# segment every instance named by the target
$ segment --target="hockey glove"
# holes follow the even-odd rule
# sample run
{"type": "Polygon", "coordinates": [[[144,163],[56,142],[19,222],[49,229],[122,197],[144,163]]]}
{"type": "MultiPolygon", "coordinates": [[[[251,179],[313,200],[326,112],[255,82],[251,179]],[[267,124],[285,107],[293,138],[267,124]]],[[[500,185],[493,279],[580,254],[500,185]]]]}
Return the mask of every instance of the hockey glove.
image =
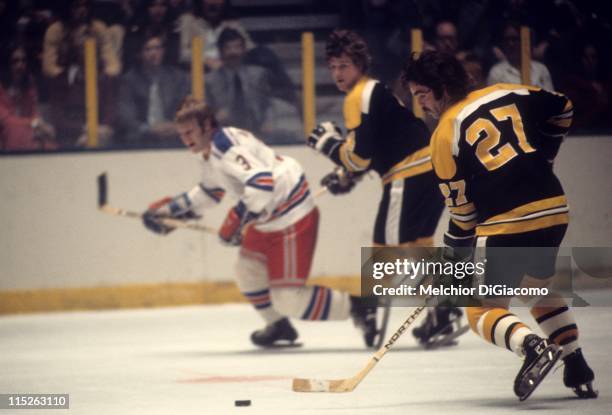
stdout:
{"type": "Polygon", "coordinates": [[[148,209],[143,215],[143,222],[146,228],[161,235],[165,235],[173,231],[175,228],[162,223],[162,219],[167,218],[177,219],[181,220],[196,219],[201,218],[191,208],[191,202],[186,192],[182,193],[173,198],[167,197],[161,199],[151,204],[148,209]]]}
{"type": "Polygon", "coordinates": [[[336,147],[343,143],[342,132],[333,122],[327,121],[317,125],[312,131],[307,140],[307,145],[327,156],[330,157],[336,147]]]}
{"type": "Polygon", "coordinates": [[[221,240],[228,245],[237,246],[241,244],[242,240],[242,231],[246,225],[256,219],[259,215],[252,212],[249,212],[246,206],[243,202],[239,202],[237,205],[230,209],[218,233],[221,240]]]}
{"type": "Polygon", "coordinates": [[[356,184],[362,177],[363,173],[352,173],[341,167],[337,167],[333,171],[322,178],[320,184],[328,189],[333,195],[337,195],[349,193],[354,188],[356,184]]]}

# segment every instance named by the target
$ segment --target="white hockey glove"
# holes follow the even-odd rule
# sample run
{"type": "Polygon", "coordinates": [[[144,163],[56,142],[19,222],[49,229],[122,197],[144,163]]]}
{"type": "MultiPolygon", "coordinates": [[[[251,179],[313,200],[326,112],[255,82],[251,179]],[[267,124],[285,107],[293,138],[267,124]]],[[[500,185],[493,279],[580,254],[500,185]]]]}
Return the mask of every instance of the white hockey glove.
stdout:
{"type": "Polygon", "coordinates": [[[335,148],[343,142],[342,132],[340,128],[331,121],[327,121],[317,125],[312,131],[307,140],[307,145],[329,157],[333,152],[335,148]]]}

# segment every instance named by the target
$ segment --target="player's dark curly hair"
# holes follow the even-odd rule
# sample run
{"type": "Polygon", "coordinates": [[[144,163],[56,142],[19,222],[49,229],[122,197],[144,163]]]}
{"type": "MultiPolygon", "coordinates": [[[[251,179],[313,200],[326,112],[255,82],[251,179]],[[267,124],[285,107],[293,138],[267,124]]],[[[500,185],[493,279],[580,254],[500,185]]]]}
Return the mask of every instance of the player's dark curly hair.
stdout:
{"type": "Polygon", "coordinates": [[[351,60],[363,73],[367,72],[371,59],[366,42],[355,32],[348,30],[341,30],[339,29],[332,32],[326,43],[326,58],[328,62],[332,57],[339,58],[342,54],[346,54],[351,60]]]}
{"type": "Polygon", "coordinates": [[[413,53],[405,64],[402,71],[401,77],[402,83],[406,86],[409,81],[428,87],[432,90],[436,99],[441,99],[445,90],[453,101],[461,100],[467,95],[469,82],[468,77],[462,65],[454,56],[436,51],[426,51],[419,54],[413,53]]]}

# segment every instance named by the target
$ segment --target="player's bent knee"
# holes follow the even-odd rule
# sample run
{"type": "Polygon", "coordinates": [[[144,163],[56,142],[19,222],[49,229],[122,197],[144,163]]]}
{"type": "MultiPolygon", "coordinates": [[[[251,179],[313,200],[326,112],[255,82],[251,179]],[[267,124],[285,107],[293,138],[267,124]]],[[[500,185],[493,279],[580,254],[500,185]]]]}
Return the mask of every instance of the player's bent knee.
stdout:
{"type": "Polygon", "coordinates": [[[270,294],[273,306],[281,314],[296,318],[300,318],[303,310],[303,303],[302,299],[303,295],[304,287],[278,287],[270,289],[270,294]]]}

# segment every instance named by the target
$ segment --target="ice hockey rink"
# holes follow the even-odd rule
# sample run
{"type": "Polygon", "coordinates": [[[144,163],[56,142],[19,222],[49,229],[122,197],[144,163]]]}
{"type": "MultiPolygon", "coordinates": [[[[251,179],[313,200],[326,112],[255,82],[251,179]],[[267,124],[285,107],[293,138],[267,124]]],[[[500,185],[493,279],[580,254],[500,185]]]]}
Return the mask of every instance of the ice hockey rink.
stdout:
{"type": "MultiPolygon", "coordinates": [[[[577,308],[576,315],[581,331],[581,342],[589,362],[595,371],[600,398],[586,401],[574,399],[571,391],[562,385],[562,367],[549,376],[528,401],[520,403],[512,393],[512,383],[521,361],[513,354],[485,343],[470,332],[462,337],[458,346],[428,352],[417,347],[410,334],[405,335],[354,392],[341,394],[297,393],[291,390],[292,377],[343,378],[357,374],[373,352],[364,348],[359,333],[349,321],[316,323],[296,322],[304,347],[278,350],[260,350],[251,345],[248,338],[251,331],[262,324],[246,304],[107,311],[71,312],[0,316],[0,392],[5,393],[69,393],[70,410],[0,410],[0,413],[36,414],[47,413],[96,414],[341,414],[505,414],[520,411],[543,414],[612,414],[612,362],[609,331],[612,309],[599,307],[577,308]],[[249,407],[234,407],[235,400],[252,400],[249,407]]],[[[400,325],[409,310],[397,308],[392,311],[390,330],[400,325]]],[[[531,321],[526,309],[516,309],[519,315],[531,321]]],[[[589,294],[601,298],[612,294],[608,291],[589,294]]]]}

